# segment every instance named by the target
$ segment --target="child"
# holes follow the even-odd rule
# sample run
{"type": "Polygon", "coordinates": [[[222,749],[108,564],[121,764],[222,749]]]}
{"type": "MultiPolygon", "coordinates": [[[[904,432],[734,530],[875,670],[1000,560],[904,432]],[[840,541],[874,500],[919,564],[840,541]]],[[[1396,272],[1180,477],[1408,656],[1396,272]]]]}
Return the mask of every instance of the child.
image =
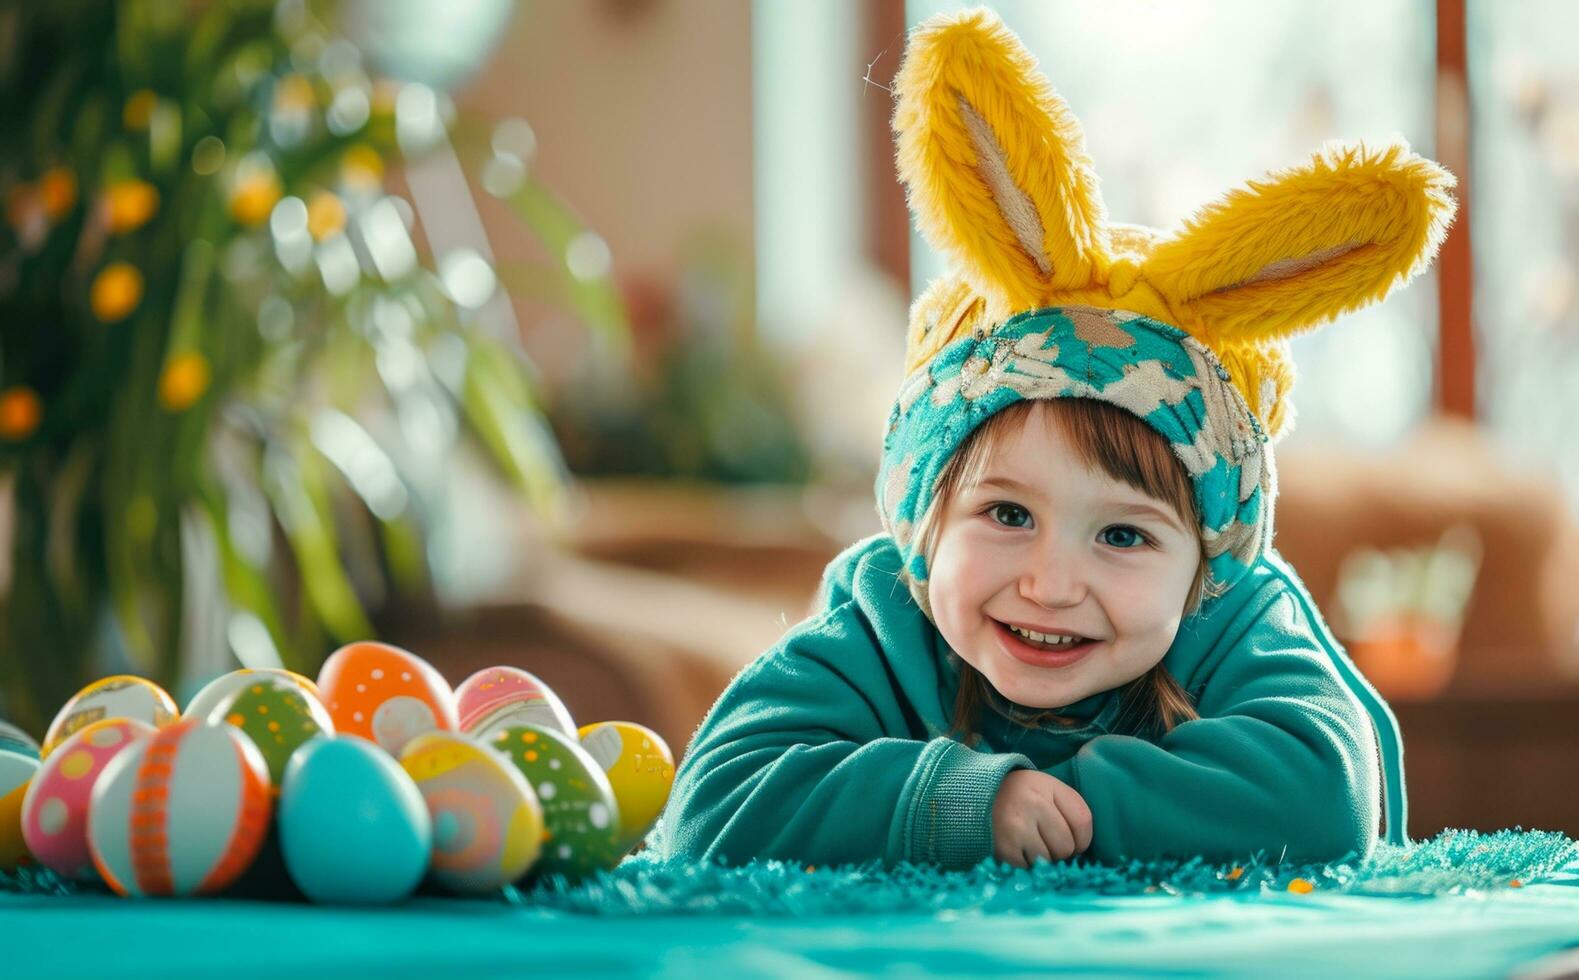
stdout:
{"type": "Polygon", "coordinates": [[[663,855],[741,861],[767,857],[816,864],[916,861],[963,869],[991,856],[1020,865],[1082,853],[1103,861],[1164,858],[1331,860],[1370,852],[1382,816],[1390,840],[1406,842],[1402,751],[1392,714],[1336,644],[1301,581],[1271,547],[1275,481],[1271,443],[1291,422],[1286,337],[1383,297],[1430,262],[1453,215],[1452,176],[1404,148],[1327,147],[1308,164],[1230,193],[1172,235],[1106,222],[1079,128],[1015,37],[989,11],[934,17],[913,33],[895,88],[899,166],[921,229],[952,260],[954,275],[933,284],[912,308],[905,380],[891,415],[876,492],[885,532],[851,546],[826,569],[817,612],[744,670],[722,695],[692,740],[652,845],[663,855]]]}

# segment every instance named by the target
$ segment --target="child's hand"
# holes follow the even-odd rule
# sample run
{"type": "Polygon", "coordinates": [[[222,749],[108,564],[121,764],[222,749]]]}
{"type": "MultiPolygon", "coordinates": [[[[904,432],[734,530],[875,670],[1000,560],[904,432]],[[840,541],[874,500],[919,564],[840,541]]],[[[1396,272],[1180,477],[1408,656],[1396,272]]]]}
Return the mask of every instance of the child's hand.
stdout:
{"type": "Polygon", "coordinates": [[[1062,860],[1088,849],[1092,836],[1092,816],[1083,798],[1071,787],[1054,777],[1036,770],[1016,770],[1006,776],[995,799],[992,816],[995,858],[1027,869],[1035,859],[1062,860]]]}

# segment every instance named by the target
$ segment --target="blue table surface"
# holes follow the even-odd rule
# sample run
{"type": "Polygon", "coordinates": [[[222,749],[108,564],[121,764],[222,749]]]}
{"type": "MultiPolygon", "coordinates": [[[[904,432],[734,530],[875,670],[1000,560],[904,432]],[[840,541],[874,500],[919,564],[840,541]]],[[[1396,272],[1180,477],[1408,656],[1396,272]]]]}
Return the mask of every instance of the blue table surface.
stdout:
{"type": "Polygon", "coordinates": [[[1429,896],[1265,892],[1191,896],[1071,894],[1031,914],[979,911],[806,916],[594,915],[499,901],[420,897],[386,909],[227,899],[127,900],[104,894],[60,895],[0,893],[1,976],[10,977],[295,977],[324,975],[433,976],[837,976],[855,972],[904,975],[1259,976],[1508,976],[1548,967],[1565,948],[1579,947],[1579,866],[1533,885],[1429,896]]]}

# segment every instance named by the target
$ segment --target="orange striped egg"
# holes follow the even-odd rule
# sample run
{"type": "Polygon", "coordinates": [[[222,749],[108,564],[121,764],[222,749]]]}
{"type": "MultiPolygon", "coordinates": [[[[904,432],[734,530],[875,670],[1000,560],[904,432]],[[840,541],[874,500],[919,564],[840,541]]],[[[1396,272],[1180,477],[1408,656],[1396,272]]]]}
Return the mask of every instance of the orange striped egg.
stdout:
{"type": "Polygon", "coordinates": [[[132,745],[106,768],[95,787],[87,832],[94,865],[109,886],[122,895],[197,895],[221,891],[250,866],[267,833],[272,807],[268,770],[262,754],[246,735],[234,727],[186,719],[132,745]]]}
{"type": "Polygon", "coordinates": [[[176,703],[162,688],[150,681],[133,675],[116,675],[91,683],[67,701],[50,725],[41,748],[41,758],[47,758],[66,739],[95,721],[118,718],[131,718],[158,728],[173,722],[178,716],[176,703]]]}
{"type": "Polygon", "coordinates": [[[99,775],[117,755],[143,737],[154,734],[154,727],[132,718],[108,718],[92,723],[64,740],[46,760],[28,786],[22,805],[22,827],[25,844],[37,861],[68,879],[93,880],[94,870],[87,841],[87,828],[92,790],[99,775]]]}

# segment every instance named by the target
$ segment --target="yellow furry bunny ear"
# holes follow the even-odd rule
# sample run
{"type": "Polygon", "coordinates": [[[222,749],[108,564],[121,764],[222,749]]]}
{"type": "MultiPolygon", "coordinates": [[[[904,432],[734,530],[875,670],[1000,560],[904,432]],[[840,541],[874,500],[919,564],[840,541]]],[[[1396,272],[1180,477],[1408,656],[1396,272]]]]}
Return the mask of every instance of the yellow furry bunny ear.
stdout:
{"type": "Polygon", "coordinates": [[[895,81],[896,106],[892,123],[896,134],[898,167],[920,230],[935,247],[951,257],[960,275],[981,295],[1012,311],[1039,308],[1053,292],[1083,288],[1105,275],[1108,262],[1103,208],[1080,126],[1040,72],[1028,51],[992,11],[979,9],[931,17],[910,34],[905,59],[895,81]]]}
{"type": "Polygon", "coordinates": [[[1412,153],[1401,141],[1375,150],[1360,144],[1328,144],[1308,165],[1271,174],[1210,204],[1175,235],[1156,244],[1144,262],[1142,274],[1187,322],[1178,324],[1215,348],[1282,339],[1379,300],[1424,269],[1438,250],[1454,214],[1453,176],[1439,165],[1412,153]]]}

